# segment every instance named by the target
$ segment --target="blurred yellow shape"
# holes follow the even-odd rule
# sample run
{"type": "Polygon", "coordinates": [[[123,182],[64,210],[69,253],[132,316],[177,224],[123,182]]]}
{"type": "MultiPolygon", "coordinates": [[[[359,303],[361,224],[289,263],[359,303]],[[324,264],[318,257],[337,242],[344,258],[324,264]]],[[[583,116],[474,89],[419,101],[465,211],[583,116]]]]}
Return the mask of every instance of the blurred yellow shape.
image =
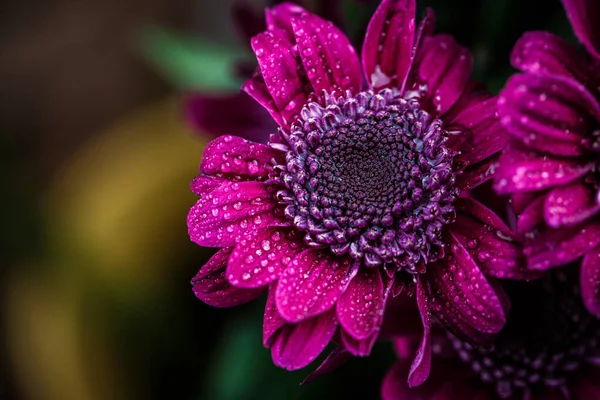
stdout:
{"type": "Polygon", "coordinates": [[[60,175],[48,196],[46,211],[49,236],[65,258],[81,261],[80,269],[92,269],[122,289],[155,290],[165,276],[183,260],[179,254],[190,247],[185,218],[196,197],[189,190],[189,183],[196,173],[206,139],[193,137],[181,121],[178,99],[172,98],[152,105],[121,121],[95,139],[79,152],[60,175]]]}
{"type": "Polygon", "coordinates": [[[95,323],[91,325],[86,324],[85,311],[82,306],[81,297],[82,287],[78,285],[60,288],[46,276],[29,274],[18,272],[9,280],[4,305],[5,310],[8,346],[14,373],[24,398],[31,400],[116,400],[137,398],[132,396],[134,386],[139,393],[139,386],[128,382],[127,377],[130,373],[123,368],[117,360],[115,352],[110,350],[107,338],[100,334],[95,323]]]}
{"type": "MultiPolygon", "coordinates": [[[[188,211],[197,199],[189,190],[189,182],[197,173],[197,168],[206,139],[193,137],[181,121],[178,98],[170,98],[151,105],[116,123],[113,127],[98,135],[66,162],[64,170],[59,173],[43,201],[49,253],[37,268],[14,269],[7,285],[5,308],[8,344],[16,378],[27,400],[85,400],[145,398],[145,383],[126,365],[132,363],[131,354],[122,354],[114,335],[123,327],[117,326],[122,311],[135,314],[151,307],[174,290],[182,296],[193,296],[188,283],[168,279],[175,271],[184,276],[189,272],[175,269],[189,266],[190,253],[197,255],[203,250],[189,241],[185,220],[188,211]]],[[[189,271],[190,280],[196,271],[189,271]]]]}

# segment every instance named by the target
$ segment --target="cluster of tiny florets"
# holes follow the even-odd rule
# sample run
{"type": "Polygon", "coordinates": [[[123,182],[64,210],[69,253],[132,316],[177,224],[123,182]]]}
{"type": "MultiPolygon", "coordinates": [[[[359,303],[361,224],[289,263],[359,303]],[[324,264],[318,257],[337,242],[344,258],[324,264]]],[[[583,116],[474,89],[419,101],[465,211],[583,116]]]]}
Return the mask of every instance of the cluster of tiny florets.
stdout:
{"type": "Polygon", "coordinates": [[[400,97],[395,90],[387,89],[376,93],[369,91],[353,95],[349,92],[326,94],[307,103],[285,139],[287,151],[285,165],[275,165],[272,181],[282,184],[285,188],[277,194],[277,199],[286,206],[285,215],[292,220],[295,227],[305,233],[304,241],[311,247],[329,247],[335,255],[349,254],[351,258],[363,261],[366,266],[391,264],[412,272],[419,272],[425,264],[443,256],[441,236],[442,227],[453,219],[454,211],[452,204],[457,195],[452,167],[453,154],[445,146],[447,135],[440,121],[421,109],[419,100],[400,97]]]}

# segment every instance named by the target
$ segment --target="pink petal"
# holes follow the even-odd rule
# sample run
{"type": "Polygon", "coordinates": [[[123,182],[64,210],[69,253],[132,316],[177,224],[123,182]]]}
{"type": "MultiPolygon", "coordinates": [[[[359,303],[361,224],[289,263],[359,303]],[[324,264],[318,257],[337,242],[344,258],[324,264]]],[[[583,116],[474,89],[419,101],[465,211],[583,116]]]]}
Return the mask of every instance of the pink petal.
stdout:
{"type": "Polygon", "coordinates": [[[310,249],[304,251],[296,256],[284,271],[277,283],[276,302],[280,315],[288,322],[295,323],[323,313],[332,308],[346,288],[351,276],[350,259],[333,257],[319,250],[310,249]]]}
{"type": "Polygon", "coordinates": [[[252,39],[252,47],[257,57],[258,62],[266,87],[279,111],[283,122],[287,126],[300,111],[307,99],[307,95],[304,91],[303,82],[299,75],[299,60],[292,52],[293,43],[287,38],[283,30],[265,31],[252,39]]]}
{"type": "Polygon", "coordinates": [[[215,136],[227,135],[233,133],[244,138],[266,144],[270,133],[275,132],[277,127],[267,112],[255,101],[245,93],[239,93],[232,95],[215,95],[191,93],[184,96],[183,105],[184,117],[193,130],[201,134],[209,133],[215,136]],[[231,110],[235,110],[236,115],[232,119],[231,110]]]}
{"type": "Polygon", "coordinates": [[[510,200],[513,207],[514,211],[518,214],[522,212],[535,200],[539,197],[541,193],[545,195],[547,192],[520,192],[512,194],[510,200]]]}
{"type": "Polygon", "coordinates": [[[461,151],[455,158],[455,162],[461,163],[461,166],[469,166],[477,163],[492,156],[505,148],[507,141],[507,136],[505,131],[496,115],[496,104],[497,100],[495,97],[476,103],[472,103],[468,108],[464,108],[458,115],[449,122],[450,127],[458,127],[458,130],[467,131],[470,135],[470,139],[462,143],[459,147],[453,148],[461,151]]]}
{"type": "Polygon", "coordinates": [[[424,38],[422,44],[418,50],[417,57],[414,68],[416,75],[416,85],[424,85],[428,98],[432,103],[437,113],[441,115],[448,111],[460,97],[469,79],[472,67],[472,59],[467,49],[457,44],[453,37],[449,35],[440,34],[435,36],[424,38]]]}
{"type": "Polygon", "coordinates": [[[428,280],[428,288],[433,313],[437,316],[444,325],[460,338],[476,344],[486,344],[499,332],[506,322],[506,313],[503,307],[502,301],[495,289],[487,280],[469,253],[451,233],[446,235],[446,241],[449,245],[449,251],[445,258],[429,266],[424,277],[428,280]]]}
{"type": "Polygon", "coordinates": [[[600,33],[597,24],[600,19],[600,3],[596,0],[562,0],[564,6],[574,31],[578,39],[585,47],[590,55],[592,55],[595,59],[600,60],[600,33]]]}
{"type": "Polygon", "coordinates": [[[287,127],[273,98],[267,88],[266,84],[262,75],[259,74],[247,80],[242,86],[241,90],[245,92],[257,101],[270,115],[277,124],[287,129],[287,127]]]}
{"type": "Polygon", "coordinates": [[[582,140],[592,125],[600,121],[600,106],[592,94],[581,84],[569,77],[557,75],[546,75],[516,74],[511,77],[502,91],[498,101],[498,111],[503,124],[509,133],[523,142],[526,146],[553,154],[565,156],[573,156],[583,154],[587,151],[582,145],[582,140]]]}
{"type": "Polygon", "coordinates": [[[573,46],[565,40],[560,37],[549,32],[541,31],[531,31],[526,33],[518,40],[513,49],[511,55],[511,62],[514,67],[524,72],[528,72],[534,74],[546,74],[550,75],[555,74],[572,77],[576,80],[585,84],[590,80],[590,71],[588,68],[588,63],[584,56],[573,46]]]}
{"type": "Polygon", "coordinates": [[[528,267],[534,270],[543,270],[567,264],[579,258],[600,243],[600,223],[597,221],[591,221],[581,226],[558,229],[549,229],[539,234],[527,243],[524,249],[524,253],[528,258],[528,267]]]}
{"type": "Polygon", "coordinates": [[[272,200],[271,187],[259,182],[234,182],[226,181],[220,186],[202,197],[191,209],[187,218],[188,230],[191,240],[202,246],[213,247],[227,247],[235,245],[243,236],[249,232],[266,228],[270,226],[286,226],[290,223],[281,218],[282,212],[272,200]]]}
{"type": "Polygon", "coordinates": [[[281,273],[295,256],[306,248],[298,232],[292,228],[271,227],[260,231],[254,231],[240,240],[236,246],[229,259],[227,270],[227,278],[235,287],[250,288],[260,287],[278,279],[281,273]]]}
{"type": "Polygon", "coordinates": [[[416,7],[415,0],[385,0],[380,3],[368,26],[362,50],[363,67],[368,81],[372,88],[395,87],[403,88],[413,61],[413,47],[415,32],[415,19],[416,7]]]}
{"type": "Polygon", "coordinates": [[[421,385],[428,377],[430,372],[432,351],[431,346],[431,332],[430,334],[432,314],[431,316],[430,300],[427,295],[421,279],[417,277],[416,284],[416,295],[417,303],[421,317],[423,328],[422,338],[418,347],[408,375],[408,384],[411,388],[421,385]]]}
{"type": "Polygon", "coordinates": [[[592,163],[584,163],[580,159],[551,157],[543,154],[521,149],[512,146],[500,155],[494,178],[495,180],[494,189],[500,194],[504,194],[516,192],[539,191],[571,182],[581,177],[590,171],[593,167],[592,163]]]}
{"type": "MultiPolygon", "coordinates": [[[[461,114],[465,111],[467,111],[467,116],[477,118],[476,114],[468,111],[473,107],[477,106],[481,103],[486,101],[493,97],[487,90],[486,86],[472,79],[470,79],[465,86],[460,98],[453,106],[451,110],[444,115],[444,120],[450,122],[454,121],[461,114]]],[[[448,142],[449,144],[452,139],[448,142]]]]}
{"type": "Polygon", "coordinates": [[[309,80],[315,92],[319,93],[324,90],[330,93],[335,88],[346,90],[350,90],[355,93],[360,90],[362,81],[362,74],[359,60],[354,49],[346,36],[331,23],[323,20],[315,15],[308,13],[304,13],[292,19],[292,25],[299,53],[309,80]]]}
{"type": "Polygon", "coordinates": [[[212,176],[207,176],[201,175],[194,178],[190,184],[190,189],[195,195],[202,196],[212,191],[221,185],[226,181],[225,179],[212,176]]]}
{"type": "Polygon", "coordinates": [[[581,283],[582,297],[585,305],[589,312],[600,319],[600,246],[597,246],[586,253],[583,259],[581,266],[581,283]]]}
{"type": "Polygon", "coordinates": [[[522,255],[522,248],[517,242],[513,233],[495,213],[474,199],[464,198],[458,198],[455,203],[457,214],[456,221],[449,228],[453,234],[470,255],[485,275],[501,278],[520,279],[530,280],[539,277],[539,272],[527,270],[525,261],[522,255]]]}
{"type": "Polygon", "coordinates": [[[378,323],[384,310],[384,288],[380,272],[378,268],[361,268],[357,274],[352,280],[340,298],[337,304],[337,313],[338,319],[341,325],[354,339],[359,340],[365,339],[372,335],[379,328],[378,323]]]}
{"type": "Polygon", "coordinates": [[[225,135],[217,138],[208,143],[204,151],[200,169],[203,174],[230,177],[237,177],[251,179],[266,179],[268,175],[267,165],[272,164],[272,160],[276,160],[280,163],[284,162],[284,155],[282,152],[264,144],[252,142],[236,136],[225,135]]]}
{"type": "Polygon", "coordinates": [[[341,329],[341,336],[342,342],[347,351],[354,356],[365,357],[370,354],[378,336],[378,332],[374,333],[368,337],[363,339],[356,339],[349,333],[345,329],[341,329]]]}
{"type": "Polygon", "coordinates": [[[456,186],[462,189],[473,189],[481,185],[494,177],[495,166],[499,157],[498,154],[468,166],[456,176],[456,186]]]}
{"type": "Polygon", "coordinates": [[[598,197],[597,191],[580,181],[576,181],[569,184],[555,188],[546,196],[544,204],[544,217],[546,222],[550,227],[557,228],[564,226],[572,226],[582,222],[597,214],[600,209],[600,197],[598,197]]]}
{"type": "Polygon", "coordinates": [[[263,321],[263,343],[264,347],[269,348],[273,345],[273,342],[276,338],[275,334],[286,324],[285,320],[280,316],[275,303],[275,299],[276,283],[271,283],[268,288],[268,292],[263,321]]]}
{"type": "MultiPolygon", "coordinates": [[[[373,328],[369,336],[359,339],[355,338],[353,333],[348,331],[343,326],[340,330],[342,342],[349,353],[355,356],[365,357],[369,355],[375,343],[380,335],[380,329],[382,325],[384,317],[384,307],[387,302],[388,298],[393,286],[394,280],[390,279],[385,276],[382,276],[382,294],[380,302],[381,306],[380,312],[377,313],[377,318],[371,321],[373,324],[373,328]]],[[[358,274],[352,281],[353,282],[358,278],[358,274]]],[[[366,296],[369,297],[370,293],[366,293],[366,296]]],[[[338,306],[338,316],[340,312],[338,306]]],[[[364,304],[364,297],[362,301],[364,304]]]]}
{"type": "Polygon", "coordinates": [[[307,319],[297,324],[286,324],[276,335],[271,348],[272,352],[272,356],[274,364],[288,370],[295,370],[303,368],[316,359],[329,343],[333,336],[337,328],[337,320],[333,309],[318,316],[307,319]]]}
{"type": "Polygon", "coordinates": [[[351,355],[343,346],[337,345],[326,358],[319,366],[316,370],[309,374],[301,383],[302,386],[317,379],[332,372],[349,360],[351,357],[351,355]]]}
{"type": "Polygon", "coordinates": [[[413,61],[423,39],[427,37],[433,36],[435,28],[435,23],[436,19],[435,14],[432,8],[427,7],[421,20],[417,28],[413,45],[412,53],[412,57],[413,61]]]}
{"type": "Polygon", "coordinates": [[[534,230],[538,225],[544,221],[543,214],[545,197],[547,196],[545,192],[538,196],[534,198],[521,213],[519,213],[517,221],[517,232],[521,234],[526,234],[534,230]]]}
{"type": "Polygon", "coordinates": [[[200,300],[214,307],[230,307],[246,303],[261,296],[264,290],[250,289],[241,289],[231,286],[225,278],[225,269],[229,255],[231,254],[232,248],[225,248],[220,250],[214,255],[209,260],[199,271],[195,277],[191,281],[194,293],[200,300]]]}
{"type": "Polygon", "coordinates": [[[300,6],[292,3],[284,2],[266,10],[266,24],[268,30],[284,30],[290,42],[294,42],[294,34],[292,26],[292,19],[308,12],[300,6]]]}

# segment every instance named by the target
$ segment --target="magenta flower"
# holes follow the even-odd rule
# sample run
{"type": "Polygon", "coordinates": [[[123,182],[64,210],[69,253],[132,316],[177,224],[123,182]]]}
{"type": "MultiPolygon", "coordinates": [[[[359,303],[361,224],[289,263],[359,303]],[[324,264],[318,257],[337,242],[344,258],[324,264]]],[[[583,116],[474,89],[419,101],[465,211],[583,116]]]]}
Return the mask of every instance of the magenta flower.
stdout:
{"type": "Polygon", "coordinates": [[[304,367],[318,356],[333,338],[353,355],[368,355],[378,335],[388,297],[408,288],[415,289],[425,331],[410,374],[410,385],[420,384],[428,375],[430,358],[429,328],[433,314],[459,337],[474,343],[486,343],[504,326],[507,306],[500,288],[485,276],[528,278],[518,263],[519,249],[501,218],[477,201],[467,196],[468,190],[491,178],[491,166],[504,143],[502,127],[494,116],[496,99],[481,92],[469,79],[471,64],[469,53],[448,35],[433,35],[433,13],[431,9],[417,28],[415,22],[415,0],[382,1],[367,29],[361,63],[349,41],[334,25],[292,4],[283,4],[267,11],[267,30],[251,39],[260,69],[243,89],[265,107],[280,127],[267,146],[231,136],[218,137],[206,147],[198,176],[190,186],[201,198],[188,214],[189,237],[201,246],[222,247],[193,280],[195,294],[210,305],[229,306],[249,301],[269,288],[264,324],[264,346],[271,348],[274,363],[289,370],[304,367]]]}
{"type": "Polygon", "coordinates": [[[514,194],[514,206],[519,215],[517,229],[524,237],[525,253],[528,257],[528,267],[533,270],[545,270],[569,263],[582,257],[581,280],[584,301],[590,312],[600,317],[600,106],[599,98],[600,72],[600,35],[595,27],[600,21],[600,2],[593,0],[562,0],[577,37],[587,50],[588,55],[583,55],[562,39],[546,32],[528,32],[516,44],[511,57],[512,64],[523,72],[512,77],[502,91],[497,105],[502,122],[513,138],[510,146],[500,159],[495,178],[495,187],[498,192],[514,194]]]}
{"type": "Polygon", "coordinates": [[[397,336],[394,342],[399,358],[384,379],[382,386],[382,400],[428,399],[443,400],[465,399],[492,400],[496,399],[563,400],[583,400],[600,398],[600,365],[598,361],[600,353],[600,321],[589,314],[580,299],[579,287],[576,276],[567,278],[565,274],[554,274],[542,280],[526,283],[514,283],[506,288],[513,306],[505,328],[501,332],[492,348],[478,348],[444,332],[436,331],[432,337],[434,352],[430,379],[418,388],[409,388],[404,379],[411,365],[408,358],[417,344],[417,339],[408,334],[397,336]]]}

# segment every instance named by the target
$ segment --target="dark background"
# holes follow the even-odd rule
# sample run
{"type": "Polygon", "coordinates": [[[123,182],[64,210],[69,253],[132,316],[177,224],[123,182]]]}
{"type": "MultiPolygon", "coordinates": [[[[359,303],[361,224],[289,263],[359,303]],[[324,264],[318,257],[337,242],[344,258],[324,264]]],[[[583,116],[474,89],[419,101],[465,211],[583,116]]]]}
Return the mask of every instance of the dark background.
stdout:
{"type": "MultiPolygon", "coordinates": [[[[290,373],[272,366],[269,351],[261,346],[262,300],[234,309],[219,310],[208,307],[194,297],[188,282],[210,254],[189,241],[184,219],[195,198],[187,191],[210,133],[193,133],[181,122],[178,86],[157,72],[156,60],[148,62],[140,49],[140,34],[149,26],[168,27],[223,47],[234,46],[243,49],[229,17],[231,1],[175,0],[4,0],[0,6],[0,116],[2,256],[0,313],[1,321],[0,399],[62,400],[113,399],[282,399],[378,398],[380,379],[395,357],[388,343],[378,344],[370,358],[353,360],[333,374],[301,388],[297,385],[311,369],[290,373]]],[[[437,31],[450,33],[474,52],[476,77],[497,92],[512,71],[507,60],[514,41],[526,30],[547,29],[574,41],[559,1],[510,0],[434,0],[417,2],[420,9],[432,5],[437,15],[437,31]]],[[[369,6],[358,6],[342,1],[355,37],[371,14],[369,6]]]]}

